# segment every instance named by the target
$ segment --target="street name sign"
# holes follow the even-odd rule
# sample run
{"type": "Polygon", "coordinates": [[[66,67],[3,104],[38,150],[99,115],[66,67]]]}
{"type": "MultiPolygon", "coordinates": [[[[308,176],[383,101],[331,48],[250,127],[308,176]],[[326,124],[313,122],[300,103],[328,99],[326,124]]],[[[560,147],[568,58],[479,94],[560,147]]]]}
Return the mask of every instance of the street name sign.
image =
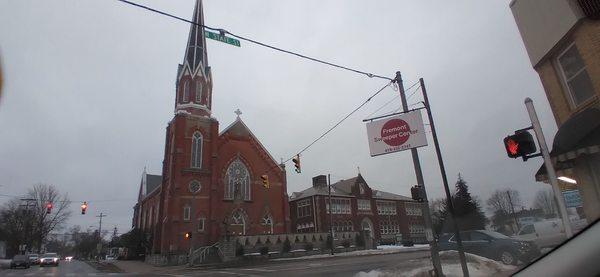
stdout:
{"type": "Polygon", "coordinates": [[[204,30],[204,33],[205,37],[211,39],[226,43],[232,45],[239,47],[241,46],[240,41],[236,39],[228,37],[225,36],[220,34],[204,30]]]}
{"type": "Polygon", "coordinates": [[[427,142],[421,114],[420,110],[414,111],[375,121],[370,122],[366,124],[370,151],[370,156],[375,156],[397,152],[419,147],[426,146],[427,142]]]}

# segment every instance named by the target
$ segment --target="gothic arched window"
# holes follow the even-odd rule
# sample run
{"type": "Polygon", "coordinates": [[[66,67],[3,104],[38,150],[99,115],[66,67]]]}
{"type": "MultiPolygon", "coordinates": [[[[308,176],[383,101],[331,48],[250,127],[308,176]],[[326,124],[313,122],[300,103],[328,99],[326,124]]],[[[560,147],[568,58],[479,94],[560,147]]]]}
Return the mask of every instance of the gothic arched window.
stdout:
{"type": "Polygon", "coordinates": [[[226,173],[224,181],[225,186],[224,193],[224,199],[235,199],[250,200],[250,177],[248,169],[240,159],[236,158],[228,167],[226,173]]]}
{"type": "Polygon", "coordinates": [[[198,105],[199,104],[201,103],[202,95],[202,84],[201,80],[196,80],[195,85],[195,101],[198,105]]]}
{"type": "Polygon", "coordinates": [[[184,80],[183,95],[183,102],[189,102],[189,98],[190,92],[189,82],[186,80],[185,82],[184,80]]]}
{"type": "Polygon", "coordinates": [[[203,138],[201,133],[199,132],[195,132],[192,138],[192,144],[191,163],[191,167],[194,168],[201,168],[202,164],[202,152],[203,138]]]}

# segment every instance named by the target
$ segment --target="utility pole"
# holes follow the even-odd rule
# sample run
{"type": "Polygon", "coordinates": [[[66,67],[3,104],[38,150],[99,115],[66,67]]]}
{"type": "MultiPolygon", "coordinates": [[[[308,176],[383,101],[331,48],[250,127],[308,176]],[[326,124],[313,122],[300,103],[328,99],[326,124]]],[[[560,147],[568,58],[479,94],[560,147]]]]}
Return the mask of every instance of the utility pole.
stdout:
{"type": "MultiPolygon", "coordinates": [[[[513,219],[518,231],[520,228],[520,227],[515,214],[514,208],[511,197],[510,192],[508,189],[506,192],[507,194],[510,206],[513,219]]],[[[513,232],[516,233],[516,232],[517,231],[513,232]]]]}
{"type": "Polygon", "coordinates": [[[464,252],[462,241],[460,234],[458,225],[455,216],[454,208],[451,194],[449,188],[447,176],[444,164],[438,139],[434,121],[423,78],[420,78],[419,80],[427,112],[435,148],[437,154],[438,162],[447,200],[448,208],[450,213],[453,218],[452,223],[453,221],[454,234],[456,238],[459,257],[463,274],[463,276],[468,277],[469,273],[464,252]]]}
{"type": "Polygon", "coordinates": [[[558,207],[559,215],[561,216],[567,238],[574,236],[568,215],[565,202],[560,189],[558,185],[558,181],[554,167],[552,163],[548,148],[545,139],[537,114],[533,105],[533,102],[529,97],[524,100],[531,122],[534,131],[537,139],[547,172],[548,178],[553,190],[555,199],[558,207]]]}
{"type": "MultiPolygon", "coordinates": [[[[443,273],[440,260],[438,247],[435,238],[433,238],[432,223],[424,181],[421,167],[418,152],[416,148],[410,148],[418,186],[420,186],[422,190],[424,200],[422,209],[424,216],[426,228],[426,238],[430,245],[431,256],[434,269],[436,276],[443,276],[443,273]]],[[[398,70],[395,80],[398,86],[403,110],[408,112],[408,106],[401,74],[398,70]]]]}
{"type": "Polygon", "coordinates": [[[102,249],[102,233],[101,235],[102,229],[102,218],[108,216],[101,212],[100,215],[99,215],[95,217],[99,217],[99,221],[98,238],[98,243],[97,247],[98,255],[98,261],[100,258],[100,253],[102,249]]]}
{"type": "Polygon", "coordinates": [[[329,220],[329,225],[331,241],[331,245],[330,246],[331,250],[330,254],[333,255],[334,255],[333,227],[332,222],[332,213],[331,194],[331,188],[330,175],[329,173],[327,177],[328,183],[328,198],[329,206],[328,204],[329,220]]]}

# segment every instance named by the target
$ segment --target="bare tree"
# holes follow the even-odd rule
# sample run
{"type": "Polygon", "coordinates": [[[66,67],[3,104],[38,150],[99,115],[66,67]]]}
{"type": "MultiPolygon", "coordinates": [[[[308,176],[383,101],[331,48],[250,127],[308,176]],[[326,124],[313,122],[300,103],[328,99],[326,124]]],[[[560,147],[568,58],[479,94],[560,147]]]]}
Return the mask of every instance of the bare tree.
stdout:
{"type": "Polygon", "coordinates": [[[35,204],[32,210],[34,219],[32,234],[34,241],[34,246],[40,251],[42,246],[50,232],[62,229],[63,225],[67,220],[71,214],[69,207],[71,203],[66,193],[62,195],[60,195],[58,190],[52,185],[44,184],[37,184],[30,188],[27,194],[31,199],[35,199],[35,204]],[[47,214],[47,206],[48,204],[52,205],[51,213],[47,214]]]}
{"type": "Polygon", "coordinates": [[[497,190],[488,198],[487,202],[487,209],[493,213],[512,214],[514,207],[518,207],[522,206],[522,201],[519,192],[511,189],[505,190],[497,190]]]}
{"type": "Polygon", "coordinates": [[[538,191],[534,199],[533,208],[543,210],[545,215],[555,215],[556,213],[556,206],[554,196],[554,195],[552,191],[553,190],[546,189],[538,191]]]}
{"type": "Polygon", "coordinates": [[[34,250],[41,251],[41,247],[45,243],[50,232],[61,229],[71,213],[69,209],[70,202],[66,194],[60,195],[58,191],[54,186],[45,184],[38,184],[29,189],[25,199],[13,199],[4,205],[0,211],[0,227],[3,231],[3,239],[9,242],[9,253],[16,254],[19,250],[20,245],[26,245],[28,250],[34,250]],[[47,213],[47,206],[50,202],[52,205],[51,212],[47,213]]]}

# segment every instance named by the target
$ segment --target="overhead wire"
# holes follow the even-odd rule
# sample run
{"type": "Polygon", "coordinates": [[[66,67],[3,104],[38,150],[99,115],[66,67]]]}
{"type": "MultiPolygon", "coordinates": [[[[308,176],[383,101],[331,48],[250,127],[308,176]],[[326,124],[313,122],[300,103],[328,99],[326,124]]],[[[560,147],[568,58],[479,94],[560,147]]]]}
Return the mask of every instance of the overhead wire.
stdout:
{"type": "Polygon", "coordinates": [[[278,47],[262,42],[240,35],[235,34],[228,31],[224,29],[220,28],[211,27],[206,25],[197,23],[153,8],[136,3],[126,0],[116,0],[139,8],[140,8],[172,18],[198,26],[210,30],[218,32],[222,34],[227,34],[231,36],[260,46],[308,60],[319,63],[345,70],[367,76],[367,77],[372,78],[377,78],[392,81],[393,79],[388,77],[363,71],[345,66],[326,61],[312,57],[289,50],[278,47]]]}
{"type": "Polygon", "coordinates": [[[372,98],[376,96],[380,93],[386,88],[390,86],[393,82],[389,82],[374,93],[357,107],[340,120],[330,128],[305,147],[298,152],[297,153],[297,154],[289,158],[282,163],[286,163],[291,160],[296,156],[301,154],[305,151],[307,150],[313,145],[337,127],[348,118],[357,111],[369,102],[372,98]]]}

